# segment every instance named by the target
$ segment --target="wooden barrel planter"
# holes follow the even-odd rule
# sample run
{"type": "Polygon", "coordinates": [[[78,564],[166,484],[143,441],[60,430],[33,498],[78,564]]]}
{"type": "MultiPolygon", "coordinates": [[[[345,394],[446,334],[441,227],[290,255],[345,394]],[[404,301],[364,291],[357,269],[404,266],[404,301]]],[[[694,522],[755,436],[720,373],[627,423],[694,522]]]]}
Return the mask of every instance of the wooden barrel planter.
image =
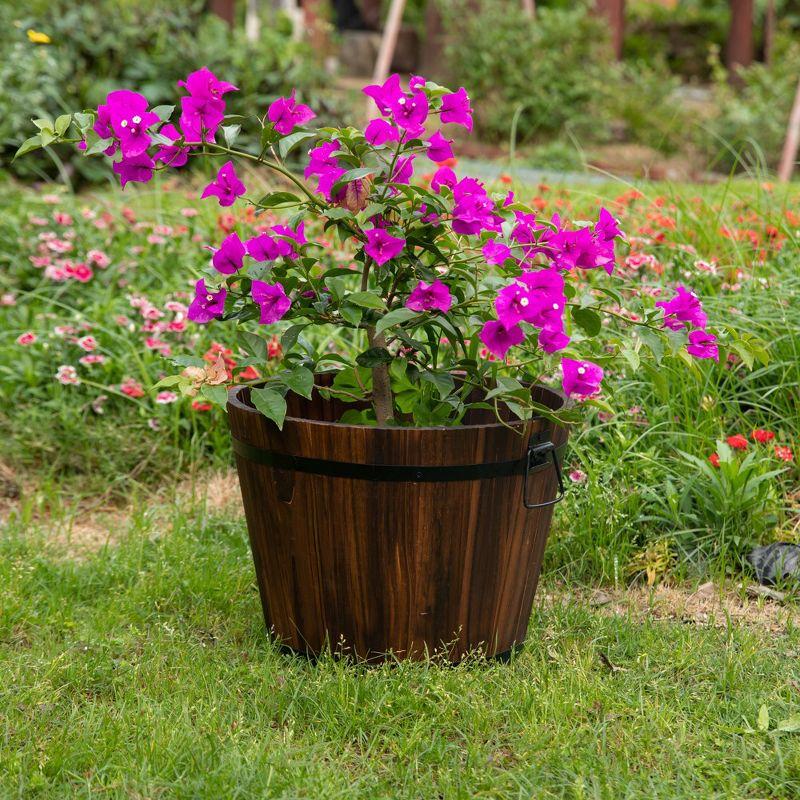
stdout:
{"type": "MultiPolygon", "coordinates": [[[[251,407],[248,387],[236,387],[229,394],[228,411],[256,574],[267,628],[283,647],[314,657],[326,648],[370,660],[393,656],[418,659],[437,652],[455,662],[478,650],[488,656],[504,657],[524,642],[555,502],[564,494],[559,464],[567,438],[567,429],[542,418],[503,425],[487,411],[475,411],[460,427],[372,427],[336,423],[349,405],[315,396],[309,401],[291,394],[283,431],[251,407]]],[[[555,410],[563,405],[563,397],[550,389],[535,387],[536,400],[555,410]]]]}

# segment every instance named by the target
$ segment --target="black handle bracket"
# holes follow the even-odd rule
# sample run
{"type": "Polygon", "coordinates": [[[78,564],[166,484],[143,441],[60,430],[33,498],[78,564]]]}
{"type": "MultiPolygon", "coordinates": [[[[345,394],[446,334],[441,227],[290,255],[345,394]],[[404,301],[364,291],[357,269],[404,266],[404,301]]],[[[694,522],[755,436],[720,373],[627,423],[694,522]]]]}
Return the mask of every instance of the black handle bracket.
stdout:
{"type": "Polygon", "coordinates": [[[554,505],[562,500],[565,495],[565,487],[556,449],[553,443],[549,441],[538,443],[531,443],[528,448],[523,487],[523,504],[526,509],[540,508],[554,505]],[[556,475],[559,489],[557,496],[552,500],[540,503],[530,503],[528,499],[528,476],[531,471],[546,465],[551,458],[556,475]]]}

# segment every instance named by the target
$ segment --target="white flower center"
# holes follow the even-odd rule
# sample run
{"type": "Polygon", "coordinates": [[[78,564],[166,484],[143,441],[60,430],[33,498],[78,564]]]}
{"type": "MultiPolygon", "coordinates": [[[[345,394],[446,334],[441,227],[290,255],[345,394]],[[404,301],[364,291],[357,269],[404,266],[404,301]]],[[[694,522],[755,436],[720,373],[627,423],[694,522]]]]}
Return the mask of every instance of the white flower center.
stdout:
{"type": "Polygon", "coordinates": [[[122,128],[127,128],[128,124],[128,120],[123,119],[120,124],[122,128]]]}
{"type": "Polygon", "coordinates": [[[528,298],[522,297],[519,302],[522,307],[527,307],[529,303],[529,302],[528,298]]]}
{"type": "Polygon", "coordinates": [[[559,305],[558,303],[553,303],[552,307],[554,310],[558,310],[560,306],[559,305]]]}
{"type": "Polygon", "coordinates": [[[398,104],[401,105],[401,106],[406,104],[406,100],[405,98],[401,98],[398,100],[398,104]]]}
{"type": "Polygon", "coordinates": [[[135,124],[139,124],[142,120],[141,116],[137,115],[132,118],[132,122],[135,124]]]}
{"type": "Polygon", "coordinates": [[[206,297],[207,302],[210,302],[214,300],[214,295],[213,295],[209,293],[206,297]]]}
{"type": "Polygon", "coordinates": [[[580,375],[581,375],[585,374],[586,370],[584,367],[580,367],[577,369],[577,373],[580,375]]]}

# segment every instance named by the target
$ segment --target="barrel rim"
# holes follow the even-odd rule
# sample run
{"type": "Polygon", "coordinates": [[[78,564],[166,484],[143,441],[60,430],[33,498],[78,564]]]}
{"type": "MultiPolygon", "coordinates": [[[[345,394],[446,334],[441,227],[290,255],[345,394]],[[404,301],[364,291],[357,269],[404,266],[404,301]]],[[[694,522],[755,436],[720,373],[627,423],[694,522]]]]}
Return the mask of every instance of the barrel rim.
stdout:
{"type": "MultiPolygon", "coordinates": [[[[523,433],[528,425],[547,418],[536,414],[529,420],[515,420],[511,422],[501,422],[446,426],[379,426],[361,425],[287,415],[284,419],[284,423],[313,425],[321,428],[371,430],[376,430],[397,432],[418,431],[440,432],[449,431],[475,431],[501,429],[519,429],[523,433]]],[[[257,418],[267,419],[253,406],[240,399],[240,394],[254,387],[248,385],[240,385],[229,388],[227,400],[228,406],[239,412],[256,415],[257,418]]],[[[570,407],[573,403],[564,393],[557,389],[541,384],[536,384],[535,388],[551,395],[560,401],[552,410],[559,411],[570,407]]]]}

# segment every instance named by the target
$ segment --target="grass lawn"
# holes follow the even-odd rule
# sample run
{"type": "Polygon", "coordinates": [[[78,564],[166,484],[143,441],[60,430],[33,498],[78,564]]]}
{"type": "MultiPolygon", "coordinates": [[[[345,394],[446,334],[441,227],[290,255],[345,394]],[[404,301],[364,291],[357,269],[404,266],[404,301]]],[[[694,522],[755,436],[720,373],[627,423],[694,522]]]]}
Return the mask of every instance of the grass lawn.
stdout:
{"type": "MultiPolygon", "coordinates": [[[[121,209],[118,194],[60,198],[9,188],[0,195],[0,597],[0,798],[226,798],[797,798],[800,794],[800,681],[800,645],[794,604],[745,607],[733,588],[742,580],[741,557],[754,542],[800,536],[797,459],[800,430],[800,198],[797,191],[735,181],[719,187],[640,186],[513,187],[543,210],[589,219],[602,201],[619,214],[631,238],[617,267],[636,273],[648,293],[667,292],[684,282],[703,296],[712,329],[731,325],[769,344],[770,363],[713,362],[643,373],[635,367],[608,378],[608,411],[592,410],[572,434],[569,469],[577,475],[556,519],[528,645],[511,663],[349,665],[326,657],[314,664],[281,655],[265,636],[243,519],[235,503],[176,500],[169,486],[190,472],[202,476],[231,462],[223,415],[190,400],[157,401],[150,388],[171,366],[162,355],[243,354],[231,329],[180,327],[187,293],[208,258],[201,244],[220,241],[221,228],[251,229],[253,219],[223,216],[206,203],[195,217],[181,208],[195,204],[197,189],[180,184],[169,191],[126,192],[121,209]],[[626,602],[623,589],[646,578],[671,581],[686,598],[709,577],[726,586],[727,604],[709,602],[709,616],[650,612],[640,588],[626,602]],[[707,459],[733,433],[747,440],[718,470],[707,459]],[[597,585],[615,593],[616,602],[599,605],[590,600],[597,585]],[[93,266],[90,277],[64,277],[63,271],[85,261],[93,266]],[[60,383],[53,376],[67,365],[80,381],[60,383]],[[752,430],[768,429],[775,439],[759,445],[752,430]]],[[[330,248],[331,261],[346,264],[350,255],[330,248]]],[[[347,346],[334,331],[325,346],[347,346]]]]}
{"type": "Polygon", "coordinates": [[[789,611],[772,615],[770,624],[735,624],[721,615],[698,625],[588,604],[547,583],[531,622],[529,645],[508,665],[476,660],[454,668],[430,663],[356,667],[324,657],[317,665],[280,654],[265,636],[243,521],[233,512],[206,511],[201,504],[151,508],[134,515],[115,544],[79,558],[67,557],[44,528],[12,522],[0,548],[0,797],[226,798],[519,798],[526,797],[611,798],[795,798],[800,790],[800,736],[775,728],[798,712],[800,636],[789,611]]]}

